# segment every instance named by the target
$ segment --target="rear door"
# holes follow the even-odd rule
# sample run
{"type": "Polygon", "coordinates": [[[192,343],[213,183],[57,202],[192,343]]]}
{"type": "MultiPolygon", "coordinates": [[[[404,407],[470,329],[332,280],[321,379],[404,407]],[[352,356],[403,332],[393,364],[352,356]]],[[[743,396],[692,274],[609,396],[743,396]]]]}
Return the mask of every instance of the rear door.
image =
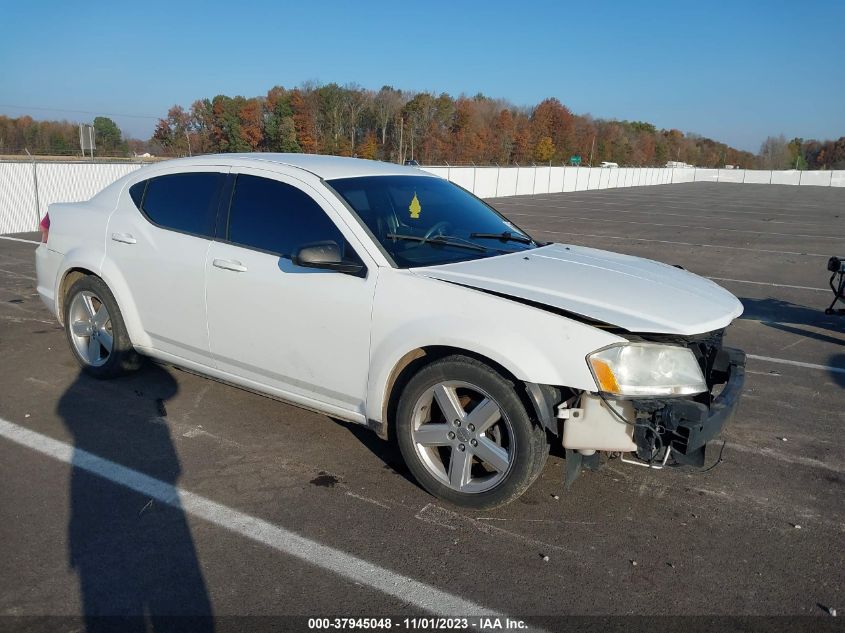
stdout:
{"type": "Polygon", "coordinates": [[[107,233],[107,254],[116,264],[125,281],[136,307],[150,351],[213,367],[208,340],[205,305],[205,258],[215,230],[220,194],[226,182],[228,167],[193,167],[188,171],[162,174],[133,185],[128,196],[122,196],[118,207],[111,216],[107,233]]]}
{"type": "Polygon", "coordinates": [[[274,172],[249,168],[233,168],[234,189],[225,230],[210,246],[206,260],[207,301],[210,344],[218,368],[230,374],[234,382],[274,393],[297,403],[335,413],[348,419],[363,420],[369,360],[370,318],[378,269],[322,194],[301,180],[274,172]],[[296,248],[311,242],[336,241],[347,258],[356,258],[367,265],[361,274],[352,274],[295,266],[290,259],[296,248]]]}

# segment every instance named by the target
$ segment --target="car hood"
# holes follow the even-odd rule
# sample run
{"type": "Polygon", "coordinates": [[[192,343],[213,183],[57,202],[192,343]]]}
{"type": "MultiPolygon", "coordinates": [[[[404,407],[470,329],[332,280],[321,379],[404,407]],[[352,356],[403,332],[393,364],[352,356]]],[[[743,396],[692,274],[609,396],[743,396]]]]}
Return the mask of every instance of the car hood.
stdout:
{"type": "Polygon", "coordinates": [[[552,244],[536,249],[459,263],[412,269],[416,274],[552,307],[633,332],[691,335],[723,328],[742,313],[744,307],[735,296],[712,281],[673,266],[651,260],[574,245],[552,244]]]}

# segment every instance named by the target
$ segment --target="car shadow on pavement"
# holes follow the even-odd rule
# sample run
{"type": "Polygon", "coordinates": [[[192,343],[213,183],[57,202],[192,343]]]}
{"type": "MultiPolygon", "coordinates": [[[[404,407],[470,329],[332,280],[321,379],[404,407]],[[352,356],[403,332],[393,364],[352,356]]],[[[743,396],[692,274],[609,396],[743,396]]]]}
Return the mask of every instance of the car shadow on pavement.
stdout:
{"type": "Polygon", "coordinates": [[[330,418],[337,424],[345,428],[364,446],[384,463],[384,468],[404,478],[418,488],[422,488],[407,469],[396,441],[382,439],[377,434],[367,427],[335,418],[330,418]]]}
{"type": "Polygon", "coordinates": [[[805,306],[782,300],[770,298],[764,299],[740,298],[745,310],[740,318],[748,320],[757,320],[767,325],[796,334],[842,344],[841,339],[834,339],[796,327],[789,328],[789,325],[796,326],[806,325],[835,332],[845,332],[845,318],[831,315],[825,315],[824,310],[827,305],[815,306],[805,306]]]}
{"type": "Polygon", "coordinates": [[[165,369],[148,362],[143,369],[132,376],[102,383],[81,373],[61,397],[57,411],[74,440],[73,466],[70,476],[70,518],[68,528],[69,565],[78,574],[85,623],[88,631],[116,630],[127,631],[213,631],[212,608],[188,523],[182,508],[166,505],[79,466],[92,454],[171,485],[176,486],[182,470],[168,427],[161,416],[166,415],[165,402],[177,393],[177,383],[165,369]]]}
{"type": "Polygon", "coordinates": [[[763,325],[781,331],[828,343],[839,346],[845,346],[845,339],[838,338],[824,334],[810,331],[797,327],[781,323],[771,322],[762,322],[763,325]]]}

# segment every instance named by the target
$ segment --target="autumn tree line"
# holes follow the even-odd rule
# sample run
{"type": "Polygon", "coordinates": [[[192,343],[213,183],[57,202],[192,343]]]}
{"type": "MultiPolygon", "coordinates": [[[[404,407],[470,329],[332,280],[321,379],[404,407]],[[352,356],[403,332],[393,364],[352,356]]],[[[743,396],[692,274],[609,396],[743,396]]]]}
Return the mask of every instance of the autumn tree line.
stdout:
{"type": "Polygon", "coordinates": [[[423,164],[562,164],[579,155],[584,164],[612,161],[622,165],[664,165],[669,159],[710,166],[728,163],[753,165],[755,156],[712,140],[674,130],[659,130],[649,123],[601,120],[575,115],[555,98],[546,99],[532,108],[523,108],[481,95],[454,98],[444,93],[406,92],[387,86],[375,91],[332,83],[324,85],[307,85],[292,89],[275,86],[263,97],[218,96],[194,102],[188,109],[176,105],[157,125],[153,138],[167,154],[255,151],[319,153],[401,162],[414,159],[423,164]]]}
{"type": "MultiPolygon", "coordinates": [[[[493,99],[480,94],[472,97],[405,91],[386,86],[377,91],[334,84],[305,84],[293,89],[275,86],[262,97],[222,96],[194,101],[188,108],[175,104],[157,124],[150,140],[124,139],[111,118],[96,117],[97,155],[133,155],[148,151],[157,156],[181,156],[204,153],[260,151],[322,153],[398,162],[414,159],[423,164],[568,164],[572,156],[580,156],[582,164],[598,164],[604,160],[632,166],[661,166],[672,160],[703,167],[733,166],[753,168],[845,169],[845,136],[833,142],[771,137],[764,142],[758,156],[695,134],[659,129],[650,123],[596,119],[574,114],[558,100],[551,97],[532,107],[519,107],[500,99],[493,99]]],[[[78,126],[70,122],[36,121],[27,116],[14,119],[0,116],[0,154],[22,153],[25,147],[34,154],[79,154],[78,126]]]]}

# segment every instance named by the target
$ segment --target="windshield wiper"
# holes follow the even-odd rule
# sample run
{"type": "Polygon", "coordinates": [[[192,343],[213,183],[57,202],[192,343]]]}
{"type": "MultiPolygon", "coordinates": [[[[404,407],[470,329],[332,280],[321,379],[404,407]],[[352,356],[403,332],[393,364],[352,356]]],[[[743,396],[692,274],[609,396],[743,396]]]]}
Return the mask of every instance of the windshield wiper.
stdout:
{"type": "Polygon", "coordinates": [[[451,246],[464,248],[486,252],[490,249],[481,245],[466,241],[460,238],[449,236],[439,235],[427,238],[406,234],[401,234],[389,233],[385,236],[390,239],[399,239],[441,244],[451,246]]]}
{"type": "Polygon", "coordinates": [[[514,234],[509,231],[505,231],[501,233],[491,233],[475,232],[470,234],[470,237],[477,238],[492,238],[504,241],[513,241],[527,244],[531,244],[535,242],[530,237],[520,234],[514,234]]]}

